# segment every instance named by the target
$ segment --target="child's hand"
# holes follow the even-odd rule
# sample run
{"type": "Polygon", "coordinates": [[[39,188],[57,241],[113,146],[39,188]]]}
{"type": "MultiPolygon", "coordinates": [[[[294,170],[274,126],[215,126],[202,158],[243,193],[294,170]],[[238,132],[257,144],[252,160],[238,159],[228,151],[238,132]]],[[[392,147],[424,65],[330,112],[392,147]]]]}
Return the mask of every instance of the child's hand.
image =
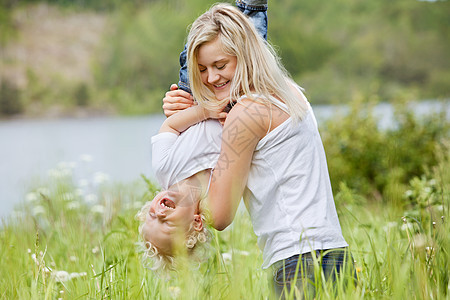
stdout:
{"type": "Polygon", "coordinates": [[[225,111],[227,104],[226,102],[223,106],[224,107],[218,107],[217,109],[209,110],[205,108],[203,108],[206,118],[211,119],[218,119],[221,124],[223,125],[225,121],[228,114],[229,113],[225,111]]]}

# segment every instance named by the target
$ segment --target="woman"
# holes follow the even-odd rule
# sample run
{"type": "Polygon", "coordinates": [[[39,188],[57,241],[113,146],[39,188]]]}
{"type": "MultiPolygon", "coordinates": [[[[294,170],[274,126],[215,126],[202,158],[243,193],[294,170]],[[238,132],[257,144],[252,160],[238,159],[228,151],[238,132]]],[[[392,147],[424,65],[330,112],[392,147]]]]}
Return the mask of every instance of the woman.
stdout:
{"type": "Polygon", "coordinates": [[[308,267],[311,261],[318,257],[327,276],[331,276],[339,271],[347,257],[345,249],[348,245],[342,235],[333,199],[324,151],[313,112],[301,90],[289,77],[273,50],[258,34],[251,22],[238,10],[227,4],[220,4],[213,7],[194,22],[189,33],[187,50],[189,78],[193,96],[200,106],[213,110],[219,109],[228,103],[235,103],[228,115],[223,128],[221,153],[214,169],[207,200],[214,227],[219,230],[226,228],[232,221],[241,198],[243,197],[251,218],[259,246],[263,252],[263,268],[275,267],[274,281],[277,293],[281,295],[284,286],[289,289],[298,269],[303,271],[295,284],[301,291],[310,288],[303,282],[314,279],[314,275],[308,267]]]}

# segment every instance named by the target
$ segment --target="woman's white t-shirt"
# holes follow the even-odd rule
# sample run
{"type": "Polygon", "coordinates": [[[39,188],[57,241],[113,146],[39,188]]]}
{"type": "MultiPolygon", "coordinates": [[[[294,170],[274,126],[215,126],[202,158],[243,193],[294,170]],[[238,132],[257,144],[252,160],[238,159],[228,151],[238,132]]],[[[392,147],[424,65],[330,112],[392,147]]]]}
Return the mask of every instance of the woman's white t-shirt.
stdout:
{"type": "MultiPolygon", "coordinates": [[[[312,109],[310,107],[304,119],[296,123],[290,118],[270,132],[259,141],[254,152],[244,196],[245,203],[251,217],[254,231],[258,238],[258,244],[263,253],[263,268],[267,268],[274,263],[293,255],[309,252],[313,250],[338,248],[348,246],[342,235],[332,193],[325,154],[312,109]]],[[[180,135],[169,133],[160,133],[152,138],[152,164],[158,181],[164,189],[202,170],[215,167],[220,153],[222,127],[216,120],[208,120],[192,126],[180,135]]],[[[285,105],[279,101],[278,107],[286,109],[285,105]]]]}
{"type": "MultiPolygon", "coordinates": [[[[276,262],[298,254],[310,252],[314,250],[339,248],[348,246],[342,234],[334,202],[324,149],[319,133],[316,120],[311,107],[308,102],[309,108],[303,120],[296,122],[289,118],[270,132],[259,141],[254,152],[248,178],[247,186],[244,196],[245,203],[250,215],[254,230],[258,238],[258,244],[263,253],[263,268],[267,268],[276,262]]],[[[277,106],[283,109],[288,109],[283,102],[273,99],[277,106]]]]}

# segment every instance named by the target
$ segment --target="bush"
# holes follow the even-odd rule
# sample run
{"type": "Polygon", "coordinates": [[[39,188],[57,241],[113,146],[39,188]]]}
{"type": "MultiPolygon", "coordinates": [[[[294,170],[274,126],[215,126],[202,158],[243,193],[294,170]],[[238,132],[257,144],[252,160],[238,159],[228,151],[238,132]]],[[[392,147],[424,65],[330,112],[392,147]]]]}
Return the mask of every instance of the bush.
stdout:
{"type": "Polygon", "coordinates": [[[385,130],[379,128],[378,122],[373,113],[373,106],[359,102],[355,102],[347,115],[337,116],[332,120],[328,121],[322,131],[324,145],[326,150],[331,178],[334,190],[339,192],[339,185],[342,181],[351,189],[372,199],[384,200],[395,199],[404,192],[410,179],[425,173],[427,169],[437,165],[438,147],[444,141],[450,137],[450,123],[446,118],[445,113],[428,115],[424,117],[418,117],[405,104],[394,113],[395,126],[385,130]]]}
{"type": "Polygon", "coordinates": [[[23,105],[21,101],[21,95],[19,89],[13,84],[6,80],[1,80],[0,87],[0,115],[11,115],[18,114],[23,112],[23,105]]]}

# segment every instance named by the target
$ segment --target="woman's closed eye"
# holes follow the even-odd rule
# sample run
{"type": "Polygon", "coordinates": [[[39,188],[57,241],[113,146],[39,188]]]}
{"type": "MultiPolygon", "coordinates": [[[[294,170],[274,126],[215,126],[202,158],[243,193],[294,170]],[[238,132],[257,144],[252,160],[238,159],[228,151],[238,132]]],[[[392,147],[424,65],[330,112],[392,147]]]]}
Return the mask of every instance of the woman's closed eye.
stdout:
{"type": "Polygon", "coordinates": [[[225,68],[226,64],[218,66],[215,67],[220,70],[221,70],[225,68]]]}

